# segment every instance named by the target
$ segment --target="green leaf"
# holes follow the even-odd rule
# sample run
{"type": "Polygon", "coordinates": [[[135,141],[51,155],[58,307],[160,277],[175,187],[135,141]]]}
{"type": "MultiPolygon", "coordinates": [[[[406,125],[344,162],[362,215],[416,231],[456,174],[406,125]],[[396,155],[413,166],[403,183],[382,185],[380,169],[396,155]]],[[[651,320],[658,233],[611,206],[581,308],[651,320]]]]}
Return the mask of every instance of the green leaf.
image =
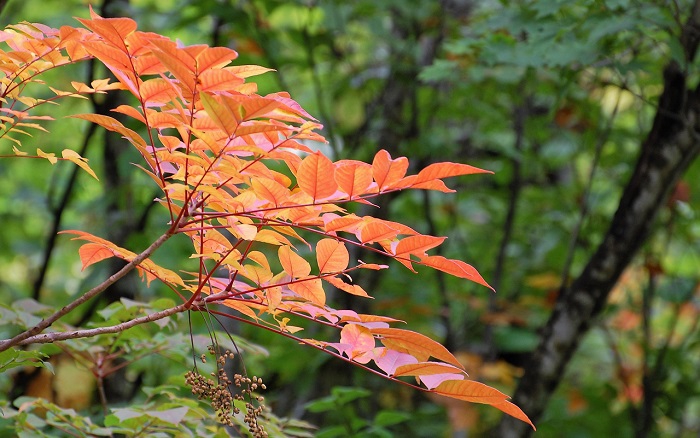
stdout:
{"type": "Polygon", "coordinates": [[[154,417],[166,422],[170,423],[174,425],[180,424],[190,409],[187,407],[181,407],[177,408],[160,411],[154,410],[147,411],[147,414],[152,417],[154,417]]]}
{"type": "Polygon", "coordinates": [[[411,418],[410,414],[406,412],[394,411],[381,411],[374,417],[374,424],[377,426],[390,426],[404,422],[411,418]]]}
{"type": "Polygon", "coordinates": [[[39,351],[33,350],[22,350],[12,347],[11,348],[0,353],[0,372],[4,372],[9,369],[19,367],[29,366],[47,368],[51,373],[55,372],[51,363],[44,361],[49,358],[47,355],[39,351]]]}

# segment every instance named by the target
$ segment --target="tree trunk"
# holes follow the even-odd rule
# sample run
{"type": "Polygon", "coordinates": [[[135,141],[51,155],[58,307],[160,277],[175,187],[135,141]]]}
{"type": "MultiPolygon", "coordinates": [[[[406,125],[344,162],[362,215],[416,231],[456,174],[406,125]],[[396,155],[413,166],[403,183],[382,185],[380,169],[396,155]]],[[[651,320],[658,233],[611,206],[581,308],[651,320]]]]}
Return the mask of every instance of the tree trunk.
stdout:
{"type": "MultiPolygon", "coordinates": [[[[512,401],[522,408],[535,423],[542,415],[549,399],[561,380],[566,366],[596,317],[601,313],[610,292],[624,270],[648,237],[658,213],[664,205],[669,194],[700,151],[700,89],[690,90],[686,84],[687,74],[675,60],[664,69],[664,89],[660,99],[652,129],[643,143],[641,153],[631,178],[624,191],[610,226],[602,242],[588,262],[583,271],[567,289],[563,290],[542,333],[540,343],[532,355],[512,401]]],[[[681,40],[686,56],[686,65],[690,65],[696,54],[700,32],[700,1],[696,1],[688,21],[683,28],[681,40]]],[[[528,437],[533,432],[529,426],[505,415],[494,436],[505,437],[528,437]]]]}

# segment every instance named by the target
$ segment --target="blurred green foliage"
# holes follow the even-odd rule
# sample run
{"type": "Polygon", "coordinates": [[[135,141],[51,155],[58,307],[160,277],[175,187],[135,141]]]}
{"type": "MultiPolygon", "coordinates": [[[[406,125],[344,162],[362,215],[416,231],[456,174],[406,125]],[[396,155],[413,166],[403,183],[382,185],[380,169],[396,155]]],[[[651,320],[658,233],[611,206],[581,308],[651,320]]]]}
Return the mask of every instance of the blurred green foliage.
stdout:
{"type": "MultiPolygon", "coordinates": [[[[519,367],[534,347],[560,287],[580,271],[604,233],[651,123],[662,86],[662,69],[672,58],[682,62],[677,33],[693,2],[602,0],[483,1],[197,0],[106,1],[109,14],[134,17],[143,28],[193,44],[227,45],[239,51],[238,64],[257,64],[277,69],[258,80],[261,94],[285,89],[323,124],[333,158],[369,159],[379,147],[410,158],[415,167],[443,160],[464,162],[495,171],[495,175],[465,178],[452,183],[459,193],[447,196],[421,193],[402,194],[381,204],[381,214],[432,234],[450,236],[442,254],[472,263],[498,290],[497,294],[440,273],[421,271],[419,277],[396,266],[391,275],[357,279],[377,300],[345,304],[410,321],[410,328],[440,339],[462,356],[471,375],[512,394],[519,367]]],[[[695,437],[700,429],[699,339],[700,220],[700,166],[695,162],[659,217],[652,237],[616,289],[605,314],[580,349],[538,429],[537,437],[631,436],[644,398],[642,371],[653,368],[655,433],[659,436],[695,437]],[[652,309],[644,318],[642,306],[652,309]]],[[[271,419],[269,430],[296,436],[448,436],[449,431],[487,434],[499,413],[477,407],[448,406],[386,382],[249,326],[227,326],[239,346],[246,341],[265,346],[266,352],[250,345],[244,366],[266,379],[268,403],[279,417],[306,418],[319,427],[314,433],[295,420],[271,419]]],[[[153,431],[176,435],[184,426],[197,436],[226,436],[209,420],[214,416],[182,391],[182,374],[192,366],[187,320],[176,318],[163,327],[140,326],[117,336],[1,355],[0,393],[11,394],[21,379],[6,368],[38,364],[49,355],[68,354],[89,369],[98,355],[118,351],[127,365],[121,378],[134,388],[105,418],[94,405],[79,412],[39,399],[3,400],[0,432],[16,429],[19,436],[58,436],[59,431],[99,434],[153,431]]],[[[50,224],[71,169],[38,161],[0,159],[0,335],[4,338],[75,296],[111,272],[106,264],[81,273],[76,244],[60,237],[36,303],[29,300],[51,229],[50,224]]],[[[146,209],[154,194],[147,180],[129,164],[138,158],[126,148],[116,157],[127,182],[116,193],[80,174],[59,228],[82,229],[97,234],[146,214],[146,223],[126,234],[126,247],[139,249],[167,220],[162,211],[146,209]],[[127,209],[109,208],[114,199],[127,209]]],[[[1,16],[4,24],[25,20],[58,27],[88,13],[83,0],[9,0],[1,16]]],[[[135,282],[132,297],[108,305],[98,312],[86,308],[65,323],[99,326],[162,307],[167,292],[135,282]]],[[[48,125],[51,135],[22,140],[47,151],[81,144],[86,128],[81,121],[60,119],[62,112],[87,104],[75,100],[50,109],[57,121],[48,125]]],[[[187,270],[188,243],[174,242],[155,257],[161,265],[187,270]]],[[[87,154],[95,170],[107,165],[100,134],[90,140],[87,154]]],[[[205,322],[192,321],[200,354],[206,349],[205,322]]],[[[699,78],[697,65],[686,65],[694,81],[699,78]]],[[[8,153],[10,142],[0,144],[0,154],[8,153]]],[[[85,69],[73,73],[85,78],[85,69]]]]}

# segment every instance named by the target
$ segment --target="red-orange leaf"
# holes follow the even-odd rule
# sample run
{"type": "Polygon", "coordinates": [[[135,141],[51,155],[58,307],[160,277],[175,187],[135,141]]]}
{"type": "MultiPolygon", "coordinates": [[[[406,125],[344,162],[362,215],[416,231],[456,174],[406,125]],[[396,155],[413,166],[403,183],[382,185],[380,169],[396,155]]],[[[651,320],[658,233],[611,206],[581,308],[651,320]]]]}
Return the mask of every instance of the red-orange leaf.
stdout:
{"type": "Polygon", "coordinates": [[[244,80],[240,78],[232,73],[225,70],[217,69],[213,70],[208,70],[204,72],[199,76],[201,84],[200,87],[200,91],[214,92],[217,91],[228,91],[237,86],[243,84],[244,80]]]}
{"type": "Polygon", "coordinates": [[[332,162],[325,156],[317,152],[306,157],[299,166],[297,173],[297,182],[301,190],[313,198],[314,202],[320,200],[330,197],[336,192],[338,186],[334,178],[335,168],[332,162]]]}
{"type": "Polygon", "coordinates": [[[436,362],[419,362],[419,363],[404,365],[397,368],[394,373],[395,376],[420,376],[450,373],[457,374],[464,373],[463,370],[448,364],[436,362]]]}
{"type": "Polygon", "coordinates": [[[78,19],[83,25],[97,34],[116,47],[126,51],[124,41],[128,35],[137,29],[137,25],[134,20],[127,18],[103,18],[93,14],[93,20],[78,19]]]}
{"type": "Polygon", "coordinates": [[[535,428],[533,424],[524,412],[517,406],[507,401],[507,396],[499,391],[484,384],[475,381],[467,380],[450,380],[440,384],[433,392],[445,396],[470,402],[486,404],[490,405],[530,425],[535,428]]]}
{"type": "MultiPolygon", "coordinates": [[[[241,100],[245,113],[244,120],[250,120],[267,115],[275,109],[281,106],[281,103],[273,99],[258,97],[249,97],[241,100]]],[[[239,96],[239,98],[243,98],[243,96],[239,96]]]]}
{"type": "Polygon", "coordinates": [[[339,278],[335,277],[324,277],[324,280],[331,284],[337,288],[343,291],[354,295],[368,298],[372,298],[366,292],[363,288],[358,285],[350,284],[346,283],[339,278]]]}
{"type": "Polygon", "coordinates": [[[150,102],[161,103],[169,102],[175,93],[172,83],[162,78],[153,78],[142,83],[139,89],[142,100],[146,103],[150,102]]]}
{"type": "Polygon", "coordinates": [[[498,409],[507,414],[528,424],[535,430],[537,430],[535,426],[526,414],[516,405],[511,402],[506,400],[500,403],[491,404],[491,406],[498,409]]]}
{"type": "Polygon", "coordinates": [[[238,53],[232,49],[224,47],[207,47],[199,53],[196,57],[197,70],[200,74],[206,70],[213,68],[218,68],[223,67],[229,63],[229,62],[238,57],[238,53]]]}
{"type": "Polygon", "coordinates": [[[347,249],[343,243],[333,239],[328,238],[319,241],[316,248],[316,255],[319,269],[322,274],[325,273],[341,272],[347,268],[349,261],[349,254],[347,249]]]}
{"type": "Polygon", "coordinates": [[[343,231],[354,232],[354,230],[363,224],[363,219],[352,214],[347,216],[337,217],[331,220],[325,224],[325,231],[328,232],[343,231]]]}
{"type": "Polygon", "coordinates": [[[116,256],[111,249],[106,248],[102,245],[93,243],[88,243],[81,246],[79,250],[79,254],[82,264],[82,270],[86,269],[89,266],[102,260],[116,256]]]}
{"type": "Polygon", "coordinates": [[[434,391],[441,395],[471,402],[487,404],[496,404],[501,403],[507,400],[508,396],[496,389],[482,383],[470,380],[450,380],[440,384],[434,391]]]}
{"type": "Polygon", "coordinates": [[[450,192],[454,191],[445,186],[440,180],[443,178],[480,173],[494,173],[489,171],[464,164],[447,162],[435,163],[428,166],[422,170],[416,175],[412,175],[404,178],[396,185],[400,188],[406,188],[410,187],[435,190],[446,192],[450,192]]]}
{"type": "Polygon", "coordinates": [[[408,330],[392,328],[373,328],[371,332],[382,336],[381,342],[387,347],[398,351],[407,353],[412,355],[422,362],[427,361],[431,356],[462,369],[463,367],[457,359],[442,345],[428,337],[419,333],[408,330]]]}
{"type": "Polygon", "coordinates": [[[356,197],[365,193],[367,189],[372,183],[372,173],[371,166],[365,163],[353,161],[337,167],[335,173],[335,179],[341,190],[348,194],[349,198],[356,197]]]}
{"type": "Polygon", "coordinates": [[[441,179],[449,177],[481,173],[493,173],[493,172],[464,164],[458,163],[442,162],[444,163],[435,163],[428,166],[421,170],[417,175],[414,184],[419,184],[430,180],[441,179]]]}
{"type": "Polygon", "coordinates": [[[401,240],[396,247],[395,255],[400,256],[407,256],[411,254],[416,255],[422,255],[426,253],[426,251],[439,245],[447,238],[443,237],[437,237],[425,235],[418,235],[414,236],[409,236],[401,240]]]}
{"type": "Polygon", "coordinates": [[[150,42],[157,48],[153,53],[178,81],[187,88],[190,92],[194,92],[196,88],[195,61],[191,54],[184,48],[178,48],[172,41],[154,40],[150,42]]]}
{"type": "Polygon", "coordinates": [[[372,165],[372,169],[373,177],[377,184],[379,193],[390,187],[395,183],[404,177],[409,164],[407,159],[404,157],[400,157],[396,159],[392,159],[389,153],[384,150],[380,150],[375,156],[372,165]]]}
{"type": "Polygon", "coordinates": [[[370,243],[382,240],[390,240],[395,238],[400,233],[397,229],[380,220],[374,220],[365,224],[363,228],[360,231],[359,238],[362,243],[370,243]]]}
{"type": "Polygon", "coordinates": [[[493,290],[493,289],[482,277],[475,268],[460,260],[448,259],[442,256],[427,256],[421,257],[419,263],[450,274],[458,277],[467,279],[487,287],[493,290]]]}

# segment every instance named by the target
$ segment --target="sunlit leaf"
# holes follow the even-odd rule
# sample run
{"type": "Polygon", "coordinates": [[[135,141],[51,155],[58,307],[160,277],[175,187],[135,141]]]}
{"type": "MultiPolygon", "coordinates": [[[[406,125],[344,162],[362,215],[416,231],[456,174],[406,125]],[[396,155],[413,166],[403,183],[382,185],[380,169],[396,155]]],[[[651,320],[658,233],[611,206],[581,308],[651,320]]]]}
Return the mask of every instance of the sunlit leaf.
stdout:
{"type": "Polygon", "coordinates": [[[373,177],[377,184],[379,192],[391,187],[396,182],[403,178],[408,168],[408,161],[404,156],[397,159],[392,159],[389,153],[384,150],[380,150],[375,156],[372,165],[372,169],[373,177]]]}
{"type": "Polygon", "coordinates": [[[88,160],[82,157],[76,152],[70,149],[64,149],[62,152],[62,157],[76,164],[97,180],[99,180],[93,170],[88,166],[87,162],[88,160]]]}
{"type": "Polygon", "coordinates": [[[328,198],[334,194],[338,187],[334,178],[335,168],[332,162],[326,157],[319,153],[315,153],[308,156],[303,160],[297,172],[297,182],[300,188],[306,193],[312,197],[314,201],[322,200],[328,198]]]}
{"type": "Polygon", "coordinates": [[[301,297],[311,302],[320,306],[325,306],[326,296],[320,279],[311,276],[310,278],[299,281],[288,285],[289,289],[296,293],[301,297]]]}
{"type": "Polygon", "coordinates": [[[341,272],[347,268],[349,261],[349,254],[345,244],[333,239],[323,239],[316,245],[316,255],[320,273],[326,273],[341,272]]]}
{"type": "Polygon", "coordinates": [[[293,278],[300,278],[307,277],[311,271],[311,266],[305,259],[297,254],[288,246],[283,245],[279,247],[278,252],[279,259],[285,272],[293,278]]]}
{"type": "Polygon", "coordinates": [[[428,357],[433,357],[463,369],[461,363],[442,345],[426,336],[419,333],[403,329],[389,328],[373,328],[372,333],[381,336],[381,341],[386,347],[410,354],[417,358],[421,362],[427,361],[428,357]]]}

